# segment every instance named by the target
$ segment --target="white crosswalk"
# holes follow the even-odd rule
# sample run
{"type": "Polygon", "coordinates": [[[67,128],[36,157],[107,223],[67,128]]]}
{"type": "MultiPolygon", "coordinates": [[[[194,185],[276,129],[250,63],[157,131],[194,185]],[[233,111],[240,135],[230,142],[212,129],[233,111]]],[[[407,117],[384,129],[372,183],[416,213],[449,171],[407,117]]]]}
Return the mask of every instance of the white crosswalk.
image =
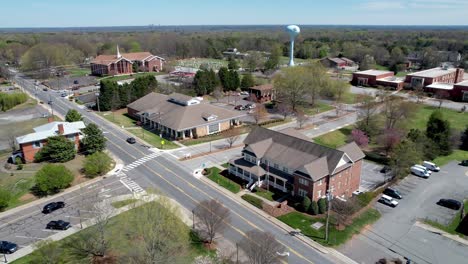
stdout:
{"type": "Polygon", "coordinates": [[[144,157],[139,159],[135,161],[130,164],[127,165],[121,170],[127,172],[141,165],[146,162],[163,154],[163,152],[156,152],[144,157]]]}
{"type": "Polygon", "coordinates": [[[117,178],[118,176],[120,178],[120,182],[127,188],[134,193],[138,193],[136,194],[142,193],[146,193],[146,191],[134,181],[128,177],[125,173],[121,172],[117,174],[117,178]]]}

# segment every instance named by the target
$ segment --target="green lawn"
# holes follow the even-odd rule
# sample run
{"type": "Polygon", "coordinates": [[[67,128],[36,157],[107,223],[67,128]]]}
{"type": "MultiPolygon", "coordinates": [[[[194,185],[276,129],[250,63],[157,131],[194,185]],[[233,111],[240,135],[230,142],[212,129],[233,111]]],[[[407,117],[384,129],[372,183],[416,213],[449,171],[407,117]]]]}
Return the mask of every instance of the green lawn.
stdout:
{"type": "Polygon", "coordinates": [[[314,142],[331,148],[336,148],[346,144],[346,141],[352,130],[352,126],[347,126],[331,132],[325,134],[314,138],[313,139],[314,142]]]}
{"type": "Polygon", "coordinates": [[[130,75],[124,75],[116,76],[104,77],[98,80],[106,80],[119,81],[123,80],[134,79],[138,77],[149,75],[153,75],[154,76],[163,74],[165,73],[155,72],[140,72],[142,73],[137,73],[130,75]]]}
{"type": "Polygon", "coordinates": [[[316,230],[310,226],[317,222],[325,223],[325,218],[313,218],[298,212],[294,212],[278,217],[279,220],[296,229],[300,229],[303,234],[323,245],[330,246],[337,246],[344,243],[355,234],[358,234],[364,226],[371,224],[379,219],[381,215],[376,209],[369,209],[353,220],[353,223],[345,228],[344,230],[337,230],[334,224],[330,224],[329,235],[329,242],[325,241],[325,225],[318,230],[316,230]]]}
{"type": "MultiPolygon", "coordinates": [[[[109,246],[112,252],[117,252],[117,256],[120,254],[128,254],[133,248],[132,243],[134,242],[128,239],[127,232],[122,231],[129,227],[126,222],[129,218],[130,214],[138,214],[142,207],[137,207],[114,217],[110,219],[110,222],[105,231],[110,242],[109,246]]],[[[212,255],[213,251],[206,249],[197,234],[193,233],[189,227],[184,225],[187,229],[183,230],[188,233],[191,241],[190,240],[189,252],[187,252],[189,258],[193,260],[196,257],[200,255],[212,255]]],[[[75,234],[56,242],[61,250],[60,249],[61,258],[67,261],[59,263],[82,263],[74,260],[72,255],[68,254],[68,250],[65,246],[65,243],[78,235],[75,234]]],[[[30,254],[11,263],[17,264],[36,263],[41,263],[30,254]]],[[[92,232],[94,227],[90,227],[80,232],[92,232]]],[[[174,221],[180,221],[175,215],[174,217],[174,221]]]]}
{"type": "Polygon", "coordinates": [[[133,204],[139,200],[136,199],[126,199],[128,200],[124,200],[113,202],[110,204],[115,208],[120,208],[128,205],[133,204]]]}
{"type": "Polygon", "coordinates": [[[388,71],[390,69],[386,66],[384,66],[376,64],[375,67],[376,70],[384,70],[388,71]]]}
{"type": "Polygon", "coordinates": [[[317,101],[314,106],[315,107],[302,107],[302,109],[306,115],[312,116],[317,114],[320,113],[332,110],[334,109],[334,107],[328,104],[321,102],[317,101]]]}
{"type": "Polygon", "coordinates": [[[263,201],[259,198],[249,194],[245,194],[241,196],[242,199],[248,202],[254,206],[260,209],[263,209],[263,205],[262,207],[263,201]]]}
{"type": "Polygon", "coordinates": [[[205,175],[212,181],[223,187],[228,190],[234,193],[237,193],[241,190],[240,185],[229,179],[220,174],[221,170],[216,167],[212,167],[207,169],[207,173],[209,174],[205,175]]]}
{"type": "Polygon", "coordinates": [[[77,77],[86,76],[91,74],[91,70],[88,68],[71,68],[73,69],[69,69],[68,71],[71,77],[77,77]]]}
{"type": "Polygon", "coordinates": [[[436,158],[433,162],[439,166],[442,166],[454,160],[459,161],[468,159],[468,151],[458,150],[454,150],[452,154],[447,156],[441,156],[436,158]]]}
{"type": "MultiPolygon", "coordinates": [[[[449,225],[446,226],[439,223],[438,222],[427,219],[424,220],[424,224],[425,223],[451,234],[458,234],[463,237],[463,234],[459,234],[456,230],[461,221],[460,214],[461,216],[461,211],[457,212],[452,221],[449,225]]],[[[464,208],[465,214],[468,213],[468,200],[464,200],[464,208]]]]}
{"type": "Polygon", "coordinates": [[[128,116],[126,115],[126,111],[119,110],[114,112],[115,113],[109,112],[105,112],[97,113],[107,120],[122,127],[135,136],[142,139],[157,148],[170,149],[178,148],[179,146],[172,142],[166,139],[163,139],[156,134],[146,129],[136,126],[136,121],[128,116]],[[164,141],[164,145],[161,144],[162,141],[164,141]]]}
{"type": "MultiPolygon", "coordinates": [[[[452,128],[459,130],[464,130],[468,122],[468,114],[445,108],[442,107],[440,110],[442,113],[444,118],[449,121],[452,128]]],[[[427,122],[429,118],[433,111],[438,109],[438,108],[430,106],[425,106],[421,105],[415,113],[415,116],[411,120],[410,124],[410,128],[416,128],[425,131],[427,122]]]]}
{"type": "Polygon", "coordinates": [[[257,195],[270,201],[274,201],[274,197],[273,199],[274,194],[273,192],[266,190],[257,187],[256,189],[255,187],[255,195],[257,195]]]}

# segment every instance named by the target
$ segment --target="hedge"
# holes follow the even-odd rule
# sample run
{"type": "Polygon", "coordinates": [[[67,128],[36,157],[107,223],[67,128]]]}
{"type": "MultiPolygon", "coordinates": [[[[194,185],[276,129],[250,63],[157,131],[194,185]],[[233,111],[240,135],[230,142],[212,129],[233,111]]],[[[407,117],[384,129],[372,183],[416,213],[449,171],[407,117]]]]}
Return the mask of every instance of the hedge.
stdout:
{"type": "Polygon", "coordinates": [[[9,110],[17,105],[21,104],[27,101],[28,100],[28,96],[24,93],[20,93],[14,92],[16,93],[0,93],[0,109],[1,111],[5,111],[9,110]]]}

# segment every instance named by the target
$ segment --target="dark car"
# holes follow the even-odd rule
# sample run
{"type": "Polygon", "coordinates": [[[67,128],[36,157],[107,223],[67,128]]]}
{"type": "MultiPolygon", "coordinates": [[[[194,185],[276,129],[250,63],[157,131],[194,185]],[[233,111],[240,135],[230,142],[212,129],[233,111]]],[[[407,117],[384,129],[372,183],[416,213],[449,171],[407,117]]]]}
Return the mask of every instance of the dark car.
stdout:
{"type": "Polygon", "coordinates": [[[241,105],[237,105],[237,107],[236,105],[234,109],[237,110],[245,110],[245,107],[241,105]]]}
{"type": "Polygon", "coordinates": [[[461,202],[453,199],[440,199],[437,203],[438,205],[455,210],[459,210],[460,209],[462,205],[461,202]]]}
{"type": "Polygon", "coordinates": [[[53,103],[52,99],[51,101],[50,99],[48,102],[49,105],[52,105],[53,103]]]}
{"type": "Polygon", "coordinates": [[[383,194],[390,196],[390,197],[398,199],[402,199],[402,197],[400,193],[396,190],[392,188],[386,188],[383,192],[383,194]]]}
{"type": "Polygon", "coordinates": [[[44,87],[42,90],[44,91],[48,91],[48,88],[44,87]]]}
{"type": "Polygon", "coordinates": [[[73,83],[74,84],[79,84],[79,81],[78,80],[74,80],[73,83]]]}
{"type": "Polygon", "coordinates": [[[61,230],[66,230],[70,228],[71,227],[70,222],[66,222],[62,220],[57,220],[59,221],[51,221],[46,225],[46,229],[61,230]]]}
{"type": "Polygon", "coordinates": [[[380,173],[387,173],[391,171],[391,167],[387,165],[385,165],[380,171],[380,173]]]}
{"type": "Polygon", "coordinates": [[[6,241],[0,241],[0,253],[6,254],[10,254],[16,252],[18,248],[17,244],[6,241]]]}
{"type": "Polygon", "coordinates": [[[468,166],[468,160],[462,160],[460,164],[460,165],[464,166],[468,166]]]}
{"type": "Polygon", "coordinates": [[[136,142],[135,138],[131,137],[129,137],[129,139],[128,137],[126,141],[130,144],[135,144],[136,142]]]}
{"type": "Polygon", "coordinates": [[[64,207],[65,205],[65,203],[61,201],[57,202],[53,202],[46,205],[44,207],[42,212],[46,214],[50,213],[54,211],[64,207]]]}

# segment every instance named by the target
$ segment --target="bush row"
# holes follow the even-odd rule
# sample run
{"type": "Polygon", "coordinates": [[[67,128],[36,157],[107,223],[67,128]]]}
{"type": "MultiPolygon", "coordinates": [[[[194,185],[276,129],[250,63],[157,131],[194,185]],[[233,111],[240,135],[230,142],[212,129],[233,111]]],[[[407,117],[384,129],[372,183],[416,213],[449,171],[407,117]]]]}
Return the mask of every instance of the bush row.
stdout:
{"type": "Polygon", "coordinates": [[[25,93],[12,93],[8,94],[4,93],[0,93],[0,110],[2,111],[6,111],[14,107],[27,101],[28,97],[25,93]]]}

